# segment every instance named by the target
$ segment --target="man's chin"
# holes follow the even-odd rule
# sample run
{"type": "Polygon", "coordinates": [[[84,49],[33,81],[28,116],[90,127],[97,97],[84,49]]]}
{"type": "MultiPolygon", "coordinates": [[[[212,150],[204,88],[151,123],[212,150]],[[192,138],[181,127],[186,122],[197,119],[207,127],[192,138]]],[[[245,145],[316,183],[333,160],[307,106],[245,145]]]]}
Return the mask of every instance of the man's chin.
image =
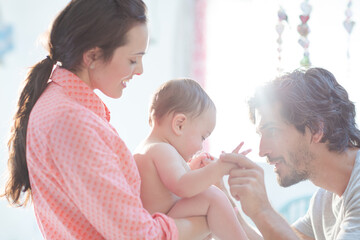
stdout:
{"type": "Polygon", "coordinates": [[[296,179],[283,177],[282,179],[278,174],[277,176],[277,180],[279,185],[282,187],[286,188],[296,184],[299,183],[299,182],[305,180],[303,179],[296,179]]]}

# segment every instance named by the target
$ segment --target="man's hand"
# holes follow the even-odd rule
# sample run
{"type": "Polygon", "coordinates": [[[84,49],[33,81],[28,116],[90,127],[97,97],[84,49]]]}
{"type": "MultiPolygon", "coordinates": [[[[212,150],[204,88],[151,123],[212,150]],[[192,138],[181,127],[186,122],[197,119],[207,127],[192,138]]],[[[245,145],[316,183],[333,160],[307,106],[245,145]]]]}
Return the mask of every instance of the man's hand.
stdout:
{"type": "MultiPolygon", "coordinates": [[[[238,167],[231,170],[228,182],[230,187],[230,191],[233,197],[241,202],[241,206],[244,213],[250,217],[260,231],[264,239],[291,240],[299,239],[295,233],[283,217],[280,216],[272,207],[268,199],[264,182],[264,170],[245,156],[241,154],[237,154],[236,151],[229,154],[223,154],[219,157],[224,161],[237,164],[238,167]]],[[[248,235],[251,239],[259,239],[259,236],[252,231],[248,231],[249,228],[245,228],[248,235]]],[[[240,220],[243,226],[246,226],[241,219],[240,220]]]]}
{"type": "Polygon", "coordinates": [[[236,154],[236,148],[233,152],[228,154],[224,153],[220,156],[220,159],[225,162],[229,162],[237,164],[238,168],[233,168],[230,172],[228,183],[230,188],[230,192],[235,199],[240,201],[243,211],[251,218],[256,218],[257,215],[268,209],[272,209],[268,199],[264,182],[264,173],[263,169],[252,161],[242,154],[236,154]]]}

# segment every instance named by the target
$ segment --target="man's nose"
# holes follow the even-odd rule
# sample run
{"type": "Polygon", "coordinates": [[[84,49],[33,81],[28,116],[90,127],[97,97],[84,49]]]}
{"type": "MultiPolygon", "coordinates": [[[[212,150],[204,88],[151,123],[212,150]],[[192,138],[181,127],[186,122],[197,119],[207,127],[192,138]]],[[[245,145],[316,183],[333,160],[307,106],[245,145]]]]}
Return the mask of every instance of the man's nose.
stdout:
{"type": "Polygon", "coordinates": [[[262,137],[261,136],[259,147],[259,155],[260,157],[264,157],[271,154],[272,150],[271,151],[272,147],[271,149],[271,143],[262,137]]]}

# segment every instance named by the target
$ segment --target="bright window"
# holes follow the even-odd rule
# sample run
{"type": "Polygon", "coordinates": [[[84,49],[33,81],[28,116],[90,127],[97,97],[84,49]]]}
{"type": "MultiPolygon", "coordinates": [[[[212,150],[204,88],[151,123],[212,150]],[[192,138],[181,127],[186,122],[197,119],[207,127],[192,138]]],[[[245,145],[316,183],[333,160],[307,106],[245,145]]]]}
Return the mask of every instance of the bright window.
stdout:
{"type": "MultiPolygon", "coordinates": [[[[217,125],[210,139],[211,150],[215,155],[222,150],[231,151],[231,146],[234,146],[242,140],[246,141],[246,146],[252,148],[253,152],[249,156],[254,160],[262,161],[258,156],[258,137],[248,117],[248,112],[246,100],[253,91],[256,85],[272,79],[277,76],[278,59],[277,44],[276,40],[278,36],[275,27],[278,21],[277,13],[279,8],[279,1],[255,0],[209,0],[207,16],[207,75],[206,90],[215,102],[218,111],[217,120],[217,125]]],[[[332,72],[340,83],[347,89],[351,100],[357,104],[358,114],[360,114],[360,95],[358,91],[360,83],[360,1],[353,1],[353,19],[356,23],[349,41],[348,35],[343,25],[348,1],[326,0],[328,1],[310,0],[312,10],[308,23],[310,30],[309,38],[310,44],[310,59],[313,66],[325,68],[332,72]],[[347,50],[350,46],[350,59],[347,58],[347,50]]],[[[289,24],[285,24],[285,29],[282,36],[283,42],[282,60],[285,71],[291,71],[299,67],[303,54],[303,49],[298,43],[299,35],[296,29],[300,21],[299,16],[302,12],[300,8],[301,1],[283,1],[282,6],[289,17],[289,24]]]]}

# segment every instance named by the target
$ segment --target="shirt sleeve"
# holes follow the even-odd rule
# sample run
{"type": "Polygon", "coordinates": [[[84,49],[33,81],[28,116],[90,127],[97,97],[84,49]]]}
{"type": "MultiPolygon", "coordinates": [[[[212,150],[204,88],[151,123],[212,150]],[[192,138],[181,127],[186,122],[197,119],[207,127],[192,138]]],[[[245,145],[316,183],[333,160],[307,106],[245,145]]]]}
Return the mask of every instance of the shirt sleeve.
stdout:
{"type": "Polygon", "coordinates": [[[336,239],[340,240],[359,239],[360,233],[360,184],[355,184],[355,186],[352,186],[351,191],[346,197],[345,203],[346,205],[345,207],[344,218],[340,226],[340,230],[338,235],[336,239]]]}
{"type": "Polygon", "coordinates": [[[136,166],[132,156],[126,146],[106,121],[91,113],[74,112],[66,113],[57,120],[48,135],[49,147],[60,176],[64,182],[64,187],[69,197],[94,228],[106,239],[178,239],[178,231],[173,220],[165,215],[158,213],[152,216],[143,208],[139,194],[134,187],[134,182],[139,179],[136,166]]]}

